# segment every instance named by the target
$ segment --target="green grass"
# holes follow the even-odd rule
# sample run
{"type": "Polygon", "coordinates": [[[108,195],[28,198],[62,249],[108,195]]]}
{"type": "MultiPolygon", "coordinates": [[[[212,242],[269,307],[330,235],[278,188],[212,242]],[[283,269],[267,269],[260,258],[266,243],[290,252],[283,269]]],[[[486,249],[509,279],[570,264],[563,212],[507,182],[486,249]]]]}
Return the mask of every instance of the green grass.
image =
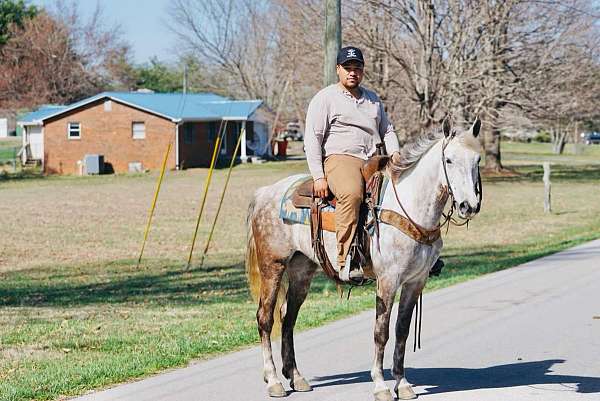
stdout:
{"type": "MultiPolygon", "coordinates": [[[[256,307],[249,299],[243,268],[245,210],[252,188],[305,169],[303,162],[238,166],[232,177],[232,185],[210,255],[203,268],[195,264],[187,273],[183,268],[205,171],[197,170],[167,175],[142,268],[134,266],[156,175],[135,175],[96,177],[52,177],[40,179],[0,181],[0,189],[8,205],[17,204],[0,211],[0,231],[4,246],[0,261],[0,400],[12,401],[56,399],[140,377],[172,367],[185,366],[190,360],[207,358],[258,343],[254,316],[256,307]]],[[[599,165],[592,162],[554,165],[552,214],[542,213],[543,186],[540,182],[540,158],[546,158],[545,151],[533,147],[528,163],[512,162],[529,149],[521,144],[505,146],[505,162],[523,174],[515,177],[486,179],[483,210],[467,229],[453,227],[444,239],[446,267],[440,277],[430,280],[426,290],[437,289],[512,266],[600,237],[599,165]]],[[[373,287],[354,289],[350,300],[340,299],[333,284],[321,275],[314,282],[308,299],[301,311],[297,328],[302,330],[374,307],[373,287]]],[[[215,192],[223,184],[226,170],[215,172],[215,192]]],[[[217,198],[216,194],[209,196],[208,217],[213,215],[217,198]]],[[[209,229],[204,220],[199,235],[199,249],[209,229]]]]}
{"type": "Polygon", "coordinates": [[[575,154],[575,144],[566,144],[563,154],[559,155],[554,154],[552,150],[552,144],[548,143],[532,143],[512,142],[504,141],[501,148],[503,161],[505,164],[514,165],[531,164],[532,162],[539,163],[546,161],[553,163],[574,166],[588,164],[600,164],[600,146],[596,145],[581,145],[582,154],[575,154]]]}

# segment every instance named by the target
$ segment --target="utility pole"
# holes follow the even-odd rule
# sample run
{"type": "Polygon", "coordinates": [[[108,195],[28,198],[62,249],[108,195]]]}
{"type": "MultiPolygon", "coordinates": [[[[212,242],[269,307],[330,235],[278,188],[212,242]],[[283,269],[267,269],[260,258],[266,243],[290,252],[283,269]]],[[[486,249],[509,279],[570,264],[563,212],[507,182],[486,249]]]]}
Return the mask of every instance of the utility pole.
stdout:
{"type": "Polygon", "coordinates": [[[324,46],[325,50],[324,69],[324,85],[327,86],[337,82],[336,69],[336,60],[337,54],[341,46],[341,0],[325,0],[325,41],[324,46]]]}
{"type": "Polygon", "coordinates": [[[187,63],[184,64],[183,77],[183,94],[186,94],[187,92],[187,78],[188,70],[187,63]]]}

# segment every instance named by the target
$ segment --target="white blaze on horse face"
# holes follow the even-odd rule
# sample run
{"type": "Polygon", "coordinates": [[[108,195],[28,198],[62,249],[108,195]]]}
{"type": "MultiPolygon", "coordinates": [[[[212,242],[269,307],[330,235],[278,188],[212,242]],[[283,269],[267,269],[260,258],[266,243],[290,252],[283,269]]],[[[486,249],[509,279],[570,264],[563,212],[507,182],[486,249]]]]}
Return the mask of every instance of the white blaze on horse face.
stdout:
{"type": "Polygon", "coordinates": [[[445,150],[446,166],[449,184],[454,195],[455,203],[458,213],[461,218],[470,218],[475,214],[479,206],[479,198],[476,189],[478,181],[478,176],[481,147],[477,139],[473,137],[471,131],[467,131],[451,140],[445,150]]]}

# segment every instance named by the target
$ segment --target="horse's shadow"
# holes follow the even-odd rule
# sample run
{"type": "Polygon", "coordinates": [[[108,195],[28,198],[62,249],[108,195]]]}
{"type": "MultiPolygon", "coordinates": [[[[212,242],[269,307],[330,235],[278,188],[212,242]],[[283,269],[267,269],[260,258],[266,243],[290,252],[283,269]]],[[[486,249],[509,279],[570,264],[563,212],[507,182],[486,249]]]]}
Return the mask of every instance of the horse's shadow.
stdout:
{"type": "MultiPolygon", "coordinates": [[[[406,377],[413,384],[419,386],[426,386],[428,394],[441,393],[479,389],[502,388],[520,386],[529,386],[547,384],[562,384],[580,393],[600,393],[600,377],[576,376],[553,374],[550,368],[555,364],[562,363],[566,360],[556,359],[530,362],[524,362],[480,368],[406,368],[406,377]]],[[[367,382],[371,382],[370,371],[365,371],[317,377],[311,380],[312,388],[367,382]]],[[[385,380],[393,380],[390,370],[384,370],[385,380]]]]}

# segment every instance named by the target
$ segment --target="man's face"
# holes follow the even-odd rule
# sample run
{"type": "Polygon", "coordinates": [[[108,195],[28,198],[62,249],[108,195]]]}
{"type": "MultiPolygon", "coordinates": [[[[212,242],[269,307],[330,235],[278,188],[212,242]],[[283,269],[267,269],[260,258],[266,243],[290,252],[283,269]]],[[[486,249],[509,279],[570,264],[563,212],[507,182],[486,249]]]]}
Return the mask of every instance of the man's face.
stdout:
{"type": "Polygon", "coordinates": [[[362,63],[355,61],[350,61],[341,65],[338,64],[336,68],[339,81],[343,86],[347,88],[352,89],[356,88],[361,82],[363,78],[364,72],[364,66],[362,63]]]}

